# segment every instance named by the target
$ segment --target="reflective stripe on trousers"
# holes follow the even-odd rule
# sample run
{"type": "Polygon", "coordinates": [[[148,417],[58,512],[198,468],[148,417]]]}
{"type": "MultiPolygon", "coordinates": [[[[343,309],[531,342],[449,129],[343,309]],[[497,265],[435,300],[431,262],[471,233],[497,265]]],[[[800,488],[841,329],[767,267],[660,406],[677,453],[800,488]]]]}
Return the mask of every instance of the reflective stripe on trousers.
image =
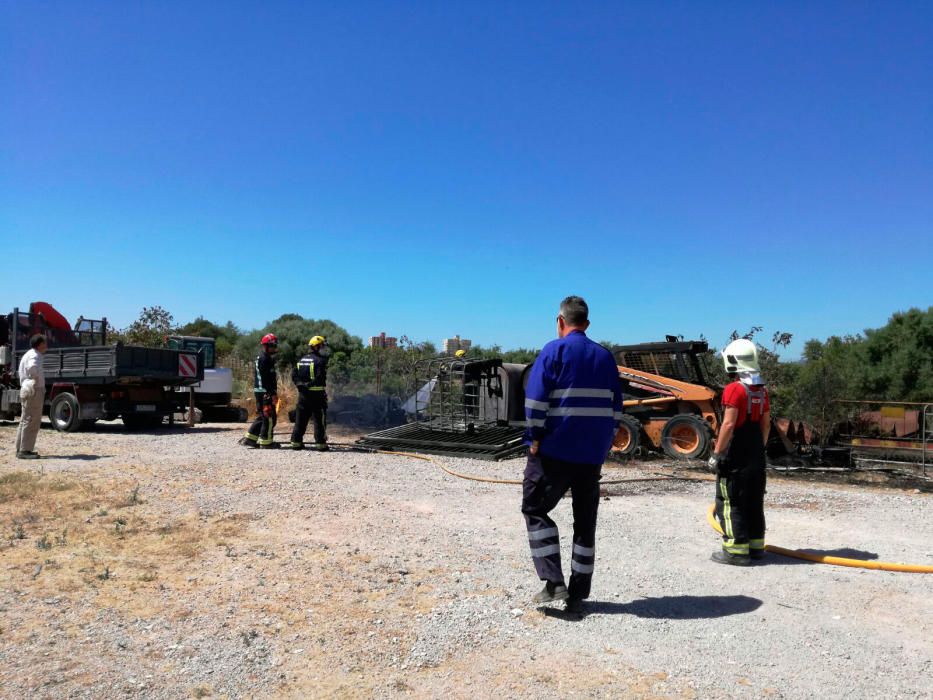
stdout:
{"type": "Polygon", "coordinates": [[[574,543],[572,549],[572,558],[571,565],[572,571],[582,574],[592,574],[594,569],[595,553],[595,547],[587,547],[574,543]]]}
{"type": "Polygon", "coordinates": [[[599,500],[599,465],[569,463],[542,456],[529,455],[523,483],[522,512],[525,518],[532,561],[539,579],[563,583],[564,577],[561,567],[558,527],[549,515],[567,491],[571,490],[574,534],[571,552],[571,575],[568,589],[571,597],[582,599],[589,596],[594,565],[596,517],[599,500]]]}

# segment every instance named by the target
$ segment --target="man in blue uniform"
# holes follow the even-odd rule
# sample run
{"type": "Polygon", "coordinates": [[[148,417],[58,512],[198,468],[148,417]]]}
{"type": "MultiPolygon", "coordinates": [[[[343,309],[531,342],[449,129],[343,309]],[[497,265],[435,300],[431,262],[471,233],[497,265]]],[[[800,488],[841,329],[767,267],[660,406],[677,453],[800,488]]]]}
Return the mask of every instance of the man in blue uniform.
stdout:
{"type": "Polygon", "coordinates": [[[589,597],[595,558],[595,537],[601,468],[622,416],[622,394],[616,363],[610,351],[587,338],[585,332],[589,325],[587,304],[580,296],[569,296],[561,302],[557,323],[558,338],[545,346],[532,366],[526,391],[525,409],[527,422],[526,441],[530,448],[524,477],[522,509],[526,522],[531,553],[537,574],[546,585],[533,599],[537,604],[567,599],[568,610],[580,609],[582,600],[589,597]],[[572,493],[574,528],[569,589],[566,585],[561,565],[558,527],[548,514],[570,489],[572,493]]]}

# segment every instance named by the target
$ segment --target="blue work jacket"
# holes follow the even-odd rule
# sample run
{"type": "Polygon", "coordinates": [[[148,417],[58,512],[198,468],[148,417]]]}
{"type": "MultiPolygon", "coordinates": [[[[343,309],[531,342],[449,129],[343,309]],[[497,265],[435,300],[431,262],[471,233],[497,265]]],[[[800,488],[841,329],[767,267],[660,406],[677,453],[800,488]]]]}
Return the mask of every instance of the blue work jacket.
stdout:
{"type": "Polygon", "coordinates": [[[622,395],[617,365],[610,351],[591,340],[581,331],[574,330],[563,338],[552,341],[543,348],[531,369],[525,395],[526,443],[540,440],[539,452],[548,457],[565,461],[587,464],[602,464],[607,456],[622,413],[622,395]]]}

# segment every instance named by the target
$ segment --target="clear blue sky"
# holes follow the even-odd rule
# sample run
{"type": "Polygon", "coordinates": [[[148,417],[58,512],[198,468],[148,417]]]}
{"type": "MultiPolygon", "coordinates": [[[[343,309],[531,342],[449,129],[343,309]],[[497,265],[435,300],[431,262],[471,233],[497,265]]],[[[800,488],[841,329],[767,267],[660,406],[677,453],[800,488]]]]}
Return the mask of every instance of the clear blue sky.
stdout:
{"type": "Polygon", "coordinates": [[[655,340],[670,332],[720,341],[735,327],[792,330],[800,341],[883,325],[892,311],[933,303],[933,4],[886,2],[567,2],[200,2],[0,2],[0,224],[3,308],[47,299],[71,317],[107,315],[118,327],[129,324],[144,305],[161,304],[183,322],[199,315],[254,328],[286,312],[330,318],[362,337],[384,331],[436,341],[455,332],[484,344],[539,346],[552,337],[557,301],[572,292],[590,300],[594,337],[624,342],[655,340]]]}

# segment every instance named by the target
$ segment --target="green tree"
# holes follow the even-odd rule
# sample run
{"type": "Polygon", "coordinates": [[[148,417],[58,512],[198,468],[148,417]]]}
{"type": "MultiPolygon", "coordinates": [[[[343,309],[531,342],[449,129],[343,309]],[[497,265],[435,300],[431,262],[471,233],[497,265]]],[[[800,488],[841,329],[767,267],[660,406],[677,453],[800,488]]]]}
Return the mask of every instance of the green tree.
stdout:
{"type": "Polygon", "coordinates": [[[216,350],[218,357],[231,353],[242,332],[229,320],[223,327],[208,320],[199,315],[195,320],[177,328],[176,334],[183,335],[214,338],[216,342],[216,350]]]}
{"type": "Polygon", "coordinates": [[[859,349],[859,366],[857,392],[867,399],[912,401],[923,402],[933,400],[933,306],[924,311],[914,308],[904,312],[895,313],[883,328],[865,331],[865,337],[859,349]]]}
{"type": "Polygon", "coordinates": [[[841,398],[852,397],[856,394],[858,345],[863,341],[858,336],[837,337],[833,336],[826,341],[810,340],[805,345],[793,387],[794,400],[788,411],[793,418],[813,424],[822,436],[827,437],[832,431],[832,427],[845,418],[846,408],[835,400],[841,398]]]}
{"type": "Polygon", "coordinates": [[[174,317],[161,306],[143,307],[137,320],[121,332],[122,339],[126,344],[153,347],[163,346],[165,337],[174,333],[174,317]]]}
{"type": "Polygon", "coordinates": [[[252,331],[240,336],[235,343],[235,354],[247,361],[256,356],[260,349],[260,340],[266,333],[274,333],[280,342],[277,363],[280,368],[291,368],[307,350],[309,339],[316,335],[320,335],[326,338],[335,365],[340,365],[344,360],[339,354],[348,356],[363,347],[361,339],[348,333],[345,329],[330,320],[307,319],[297,314],[286,314],[274,320],[261,329],[252,331]]]}

